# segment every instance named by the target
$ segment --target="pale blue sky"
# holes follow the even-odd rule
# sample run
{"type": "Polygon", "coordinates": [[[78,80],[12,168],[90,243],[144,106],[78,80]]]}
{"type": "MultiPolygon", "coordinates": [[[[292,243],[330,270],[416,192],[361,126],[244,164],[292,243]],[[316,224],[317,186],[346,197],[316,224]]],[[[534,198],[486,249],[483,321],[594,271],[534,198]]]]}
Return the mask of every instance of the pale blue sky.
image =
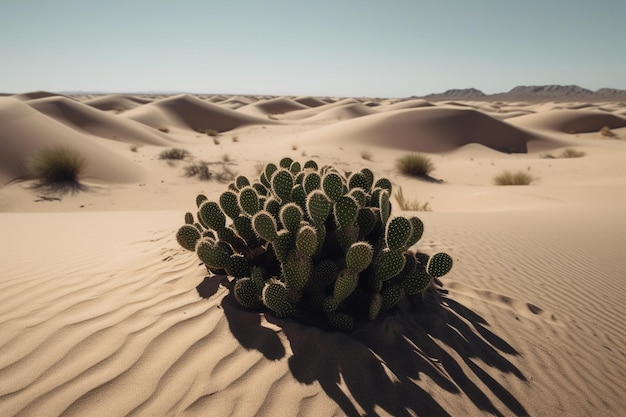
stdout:
{"type": "Polygon", "coordinates": [[[575,84],[592,89],[607,87],[626,89],[626,0],[522,0],[314,0],[222,0],[0,0],[0,92],[20,93],[32,90],[126,92],[156,91],[204,93],[404,97],[472,86],[488,93],[505,92],[518,85],[575,84]]]}

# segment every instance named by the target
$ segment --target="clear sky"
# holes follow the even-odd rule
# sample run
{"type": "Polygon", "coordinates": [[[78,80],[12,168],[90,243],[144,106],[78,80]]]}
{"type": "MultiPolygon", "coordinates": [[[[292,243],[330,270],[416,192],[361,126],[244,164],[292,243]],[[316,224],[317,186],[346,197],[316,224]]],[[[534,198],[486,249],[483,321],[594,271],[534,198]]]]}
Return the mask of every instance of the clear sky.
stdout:
{"type": "Polygon", "coordinates": [[[0,0],[0,92],[18,93],[37,90],[123,92],[159,91],[201,93],[402,97],[440,92],[453,88],[477,88],[487,93],[505,92],[518,85],[575,84],[594,90],[603,87],[626,89],[626,0],[315,0],[0,0]]]}

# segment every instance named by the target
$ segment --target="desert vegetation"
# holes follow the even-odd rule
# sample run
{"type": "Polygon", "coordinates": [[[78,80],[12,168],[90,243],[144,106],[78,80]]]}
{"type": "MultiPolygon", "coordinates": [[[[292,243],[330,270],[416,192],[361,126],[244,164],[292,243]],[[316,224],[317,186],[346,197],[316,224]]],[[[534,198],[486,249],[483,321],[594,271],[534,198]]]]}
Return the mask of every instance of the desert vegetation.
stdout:
{"type": "Polygon", "coordinates": [[[168,160],[182,160],[192,155],[187,150],[180,148],[171,148],[161,152],[159,155],[159,159],[168,160]]]}
{"type": "Polygon", "coordinates": [[[415,177],[427,177],[435,169],[434,165],[429,157],[420,153],[410,153],[398,158],[395,162],[396,169],[402,174],[415,177]]]}
{"type": "Polygon", "coordinates": [[[302,164],[287,157],[277,164],[267,163],[255,179],[239,175],[219,197],[218,201],[211,201],[203,193],[196,197],[197,214],[185,213],[185,223],[175,235],[182,248],[195,252],[211,275],[227,277],[230,290],[235,299],[245,308],[264,310],[279,317],[288,317],[334,330],[350,332],[359,320],[374,320],[380,315],[393,310],[403,298],[418,303],[426,291],[452,268],[452,258],[442,251],[431,256],[409,249],[421,239],[424,225],[418,217],[391,216],[392,183],[386,178],[375,178],[371,170],[364,168],[357,172],[345,173],[327,165],[320,167],[312,159],[302,164]]]}
{"type": "Polygon", "coordinates": [[[80,178],[86,167],[86,162],[80,153],[73,149],[61,147],[53,147],[51,148],[45,148],[38,152],[28,163],[28,169],[30,176],[34,178],[37,182],[35,187],[39,188],[43,188],[48,191],[63,194],[67,192],[75,192],[84,188],[79,182],[80,178]]]}
{"type": "Polygon", "coordinates": [[[617,136],[610,128],[609,126],[603,126],[600,130],[600,134],[605,137],[614,138],[617,136]]]}
{"type": "Polygon", "coordinates": [[[399,208],[403,211],[431,211],[431,209],[428,202],[424,203],[423,204],[416,200],[411,200],[406,198],[401,187],[398,188],[394,195],[395,200],[399,208]]]}
{"type": "Polygon", "coordinates": [[[512,171],[506,170],[494,178],[494,185],[529,185],[534,181],[534,177],[525,171],[518,171],[514,172],[512,171]]]}
{"type": "Polygon", "coordinates": [[[362,150],[364,151],[361,151],[360,155],[362,159],[367,161],[371,161],[373,156],[372,152],[367,150],[362,150]]]}

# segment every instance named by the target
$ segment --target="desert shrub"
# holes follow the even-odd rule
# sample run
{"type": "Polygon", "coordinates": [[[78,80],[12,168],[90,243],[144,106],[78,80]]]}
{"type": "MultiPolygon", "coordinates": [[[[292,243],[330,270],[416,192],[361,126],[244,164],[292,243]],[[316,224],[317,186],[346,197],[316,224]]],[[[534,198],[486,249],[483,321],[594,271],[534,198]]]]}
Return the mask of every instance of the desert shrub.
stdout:
{"type": "Polygon", "coordinates": [[[190,156],[190,154],[187,150],[180,148],[173,148],[166,150],[162,151],[159,155],[159,159],[170,160],[182,160],[190,156]]]}
{"type": "Polygon", "coordinates": [[[130,146],[130,150],[133,152],[138,152],[138,150],[139,146],[135,144],[133,144],[130,146]]]}
{"type": "Polygon", "coordinates": [[[600,131],[600,134],[605,137],[612,137],[610,138],[616,137],[616,134],[607,126],[603,126],[600,131]]]}
{"type": "Polygon", "coordinates": [[[363,150],[360,154],[361,158],[367,161],[371,161],[373,156],[372,152],[371,151],[363,150]]]}
{"type": "Polygon", "coordinates": [[[563,158],[577,158],[585,156],[586,154],[585,152],[576,150],[572,148],[567,148],[562,152],[560,156],[563,158]]]}
{"type": "Polygon", "coordinates": [[[80,190],[82,187],[79,182],[80,175],[82,174],[86,166],[85,160],[80,153],[72,149],[63,147],[42,148],[28,163],[28,169],[30,176],[34,177],[38,182],[37,187],[42,187],[47,188],[51,191],[57,191],[61,193],[80,190]]]}
{"type": "Polygon", "coordinates": [[[163,127],[159,127],[158,130],[164,133],[169,133],[170,131],[168,127],[167,127],[161,126],[163,127]]]}
{"type": "Polygon", "coordinates": [[[394,195],[394,197],[399,208],[403,211],[431,211],[430,207],[428,202],[420,205],[419,201],[407,199],[404,195],[401,187],[398,187],[398,189],[394,195]]]}
{"type": "Polygon", "coordinates": [[[410,153],[396,160],[396,168],[400,173],[411,176],[421,177],[428,176],[434,169],[434,165],[428,156],[418,153],[410,153]]]}
{"type": "Polygon", "coordinates": [[[213,174],[209,168],[209,164],[204,161],[199,161],[188,165],[184,168],[185,176],[190,177],[197,177],[201,180],[209,180],[212,178],[213,174]]]}
{"type": "Polygon", "coordinates": [[[521,171],[513,172],[507,170],[498,175],[494,179],[494,185],[529,185],[534,179],[529,173],[525,171],[521,171]]]}
{"type": "Polygon", "coordinates": [[[220,134],[220,132],[218,130],[214,129],[204,129],[200,131],[203,133],[204,133],[209,136],[214,137],[214,138],[219,136],[220,134]]]}
{"type": "Polygon", "coordinates": [[[369,168],[348,174],[329,166],[319,167],[312,159],[303,164],[286,157],[277,164],[267,163],[256,179],[238,175],[215,202],[201,194],[196,197],[197,214],[185,213],[185,223],[176,233],[177,240],[183,248],[195,252],[211,275],[226,276],[231,293],[241,306],[257,311],[262,310],[280,317],[288,317],[340,331],[351,331],[357,319],[374,320],[381,314],[394,309],[402,299],[420,300],[426,291],[452,268],[452,257],[442,252],[430,256],[410,250],[422,237],[423,224],[419,218],[392,216],[390,198],[392,191],[391,182],[385,178],[376,179],[369,168]]]}

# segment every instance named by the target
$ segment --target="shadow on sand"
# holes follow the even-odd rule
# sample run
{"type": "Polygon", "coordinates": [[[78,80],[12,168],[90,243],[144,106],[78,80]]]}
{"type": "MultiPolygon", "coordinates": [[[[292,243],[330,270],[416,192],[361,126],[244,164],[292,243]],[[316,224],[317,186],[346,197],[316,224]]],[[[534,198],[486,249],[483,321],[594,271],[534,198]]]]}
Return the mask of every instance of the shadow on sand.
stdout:
{"type": "MultiPolygon", "coordinates": [[[[423,305],[415,311],[404,308],[373,323],[360,323],[351,334],[330,332],[286,319],[278,319],[268,314],[265,319],[281,328],[294,354],[287,360],[293,376],[301,383],[311,384],[317,381],[329,397],[335,401],[347,416],[377,416],[380,410],[395,416],[451,416],[423,387],[432,387],[432,392],[441,389],[454,394],[463,395],[485,414],[525,416],[529,414],[518,400],[484,369],[494,368],[501,373],[511,374],[525,382],[525,376],[502,354],[519,355],[514,348],[487,328],[488,323],[480,316],[442,293],[428,293],[423,305]],[[494,396],[499,399],[498,408],[491,400],[494,396]],[[502,403],[507,410],[500,410],[502,403]]],[[[230,294],[223,298],[222,305],[232,333],[244,348],[259,350],[268,360],[279,360],[286,356],[286,350],[276,332],[262,325],[262,313],[242,309],[230,294]]],[[[205,298],[217,292],[219,280],[213,278],[198,286],[198,293],[205,298]]],[[[222,284],[228,285],[228,280],[222,280],[222,284]]]]}

